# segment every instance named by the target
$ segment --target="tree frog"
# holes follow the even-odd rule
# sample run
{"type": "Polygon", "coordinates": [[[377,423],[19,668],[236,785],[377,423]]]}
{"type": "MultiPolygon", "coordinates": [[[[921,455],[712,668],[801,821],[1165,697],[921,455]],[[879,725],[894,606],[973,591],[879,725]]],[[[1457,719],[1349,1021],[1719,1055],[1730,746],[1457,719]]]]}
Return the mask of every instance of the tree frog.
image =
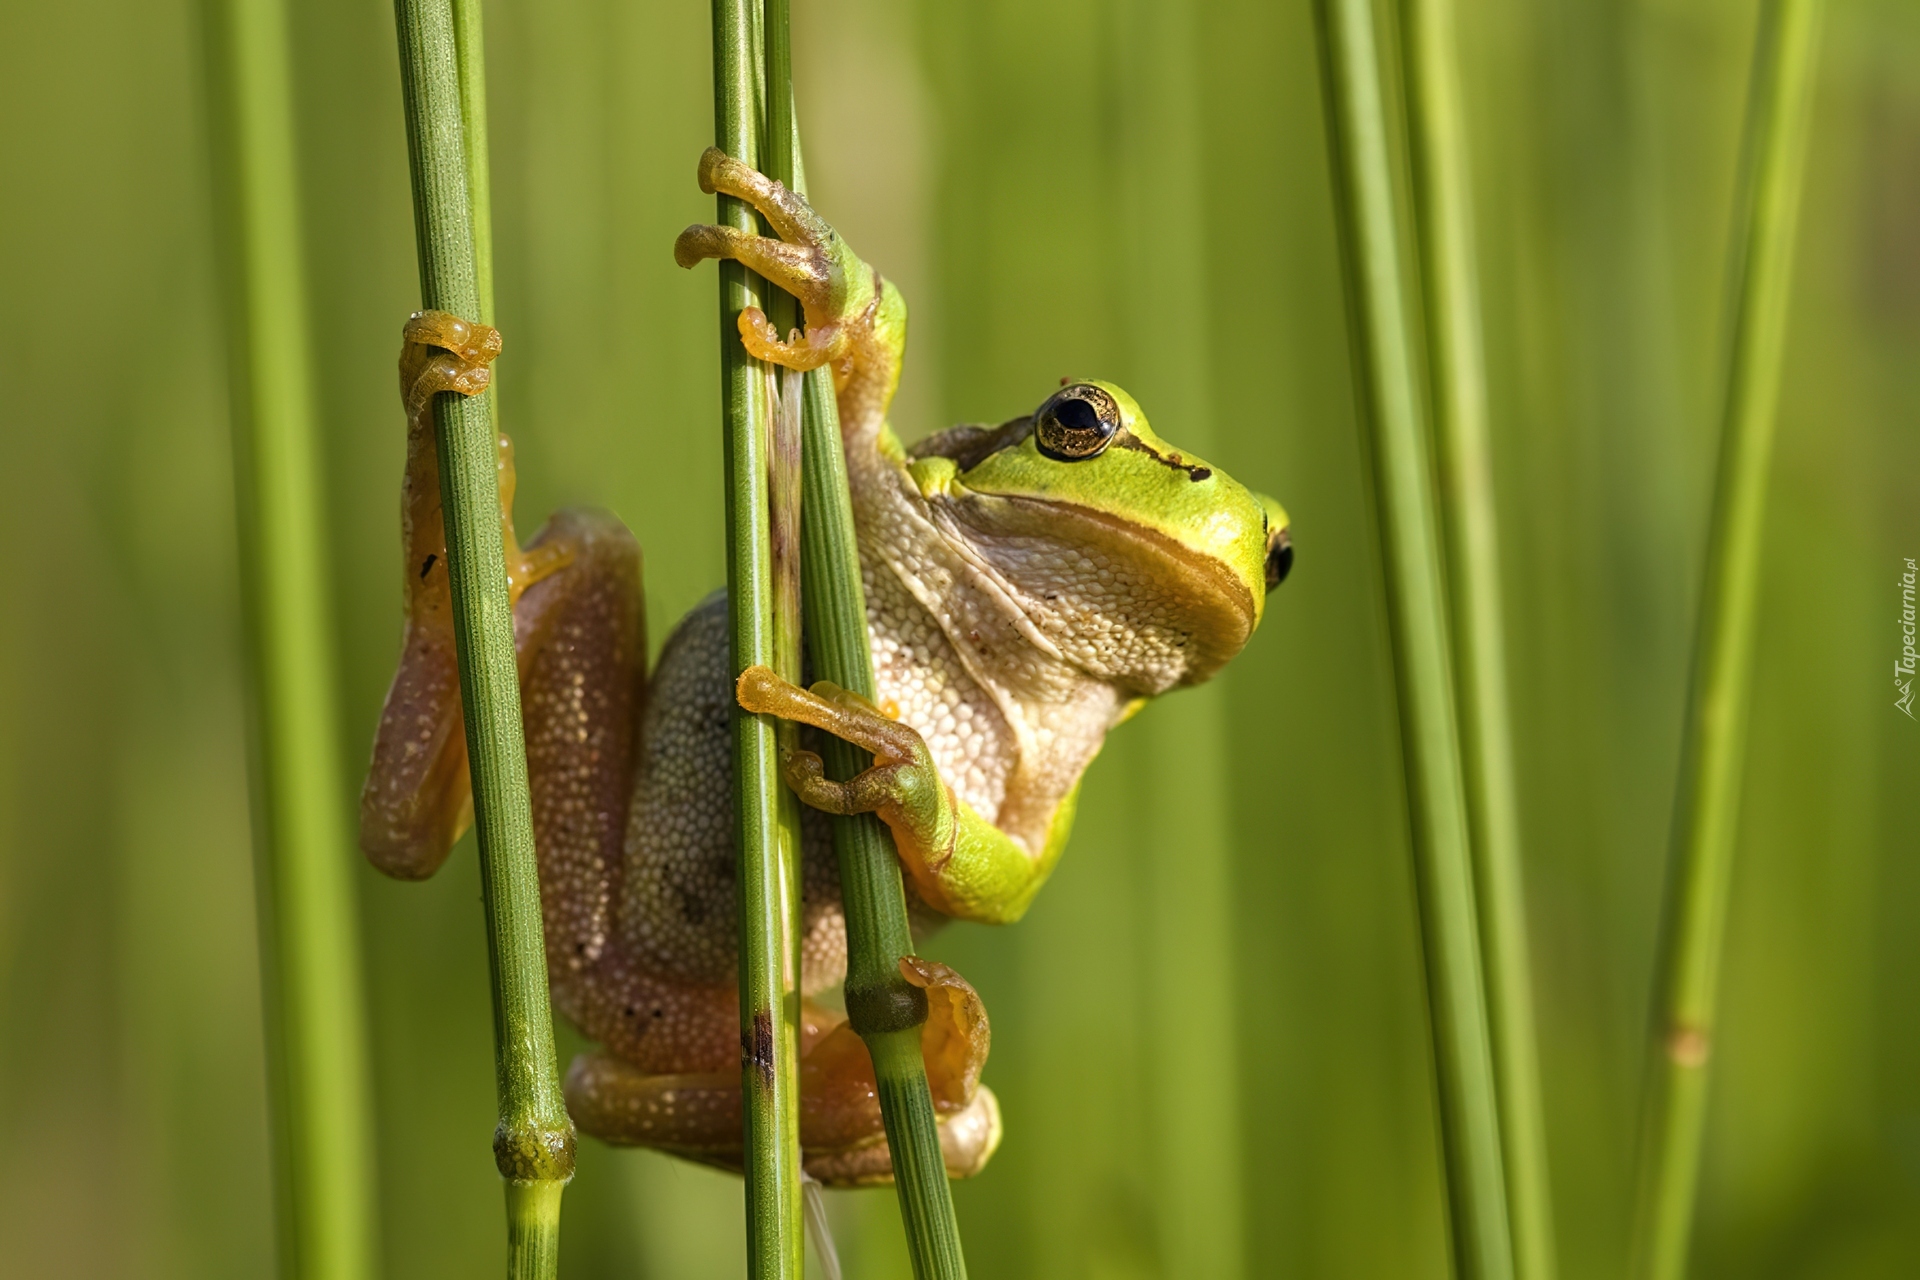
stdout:
{"type": "MultiPolygon", "coordinates": [[[[956,426],[906,449],[885,420],[905,353],[906,311],[900,292],[860,259],[800,195],[712,148],[698,164],[700,188],[744,199],[764,216],[778,238],[697,224],[678,237],[676,261],[734,258],[800,299],[807,331],[784,341],[755,308],[738,321],[748,351],[779,366],[832,369],[864,579],[878,705],[825,685],[803,690],[762,669],[731,670],[724,592],[709,596],[677,625],[647,672],[638,545],[615,516],[590,509],[559,512],[524,549],[514,536],[512,447],[500,439],[501,524],[514,613],[550,982],[555,1006],[603,1048],[574,1062],[565,1089],[574,1120],[585,1133],[737,1168],[742,1155],[730,718],[736,709],[795,720],[874,752],[874,767],[843,784],[824,778],[818,755],[798,750],[783,763],[786,780],[804,802],[802,991],[812,998],[844,979],[845,929],[825,813],[876,812],[892,829],[917,916],[1004,923],[1019,919],[1049,875],[1068,837],[1081,778],[1108,732],[1153,696],[1206,680],[1246,644],[1293,559],[1287,517],[1280,505],[1160,438],[1127,392],[1101,379],[1066,379],[1029,413],[996,426],[956,426]]],[[[401,660],[383,710],[361,806],[360,843],[376,866],[402,879],[431,876],[471,817],[430,401],[437,392],[478,393],[501,344],[493,329],[430,311],[408,322],[400,365],[409,426],[402,523],[407,620],[401,660]]],[[[892,1177],[869,1059],[844,1019],[808,998],[803,1006],[802,1071],[804,1167],[829,1186],[882,1182],[892,1177]]],[[[986,1163],[1002,1133],[997,1102],[979,1079],[990,1032],[978,995],[950,968],[910,957],[902,971],[930,997],[923,1040],[949,1171],[969,1175],[986,1163]]]]}

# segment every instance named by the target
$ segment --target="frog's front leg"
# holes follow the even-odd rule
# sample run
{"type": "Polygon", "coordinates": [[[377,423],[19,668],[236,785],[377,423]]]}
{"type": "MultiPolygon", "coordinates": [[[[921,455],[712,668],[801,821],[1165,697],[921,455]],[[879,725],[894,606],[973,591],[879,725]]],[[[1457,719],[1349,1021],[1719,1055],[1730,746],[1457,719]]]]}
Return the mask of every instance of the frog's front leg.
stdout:
{"type": "Polygon", "coordinates": [[[680,234],[673,249],[677,263],[688,268],[707,258],[735,259],[791,294],[801,302],[807,326],[806,335],[784,342],[759,308],[747,308],[739,317],[740,336],[751,355],[795,369],[833,367],[842,434],[852,447],[879,443],[887,406],[897,385],[906,336],[906,308],[899,291],[853,253],[850,247],[800,195],[713,147],[701,156],[697,176],[703,192],[729,194],[750,204],[769,220],[779,239],[757,236],[727,226],[693,225],[680,234]]]}
{"type": "Polygon", "coordinates": [[[891,828],[900,857],[922,899],[949,917],[1005,924],[1019,919],[1052,869],[1071,827],[1075,796],[1071,792],[1054,813],[1043,849],[1030,850],[958,799],[942,779],[922,736],[856,695],[823,681],[803,690],[764,667],[750,667],[739,679],[735,693],[742,708],[813,726],[875,754],[874,766],[845,783],[825,779],[821,757],[809,751],[793,752],[784,763],[784,777],[807,805],[835,814],[874,812],[891,828]]]}

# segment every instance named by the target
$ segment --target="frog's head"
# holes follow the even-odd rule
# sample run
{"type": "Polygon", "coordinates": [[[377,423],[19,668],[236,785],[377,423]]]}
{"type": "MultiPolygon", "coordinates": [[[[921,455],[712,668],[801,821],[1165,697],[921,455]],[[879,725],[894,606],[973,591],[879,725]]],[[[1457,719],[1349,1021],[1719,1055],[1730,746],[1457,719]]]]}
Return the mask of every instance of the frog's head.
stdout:
{"type": "Polygon", "coordinates": [[[1287,515],[1277,502],[1249,490],[1198,457],[1176,450],[1158,437],[1133,399],[1113,383],[1068,381],[1031,415],[996,427],[956,427],[916,445],[909,467],[942,533],[991,567],[1047,642],[1078,667],[1133,694],[1153,694],[1206,679],[1244,646],[1264,612],[1267,595],[1287,574],[1292,558],[1287,515]]]}

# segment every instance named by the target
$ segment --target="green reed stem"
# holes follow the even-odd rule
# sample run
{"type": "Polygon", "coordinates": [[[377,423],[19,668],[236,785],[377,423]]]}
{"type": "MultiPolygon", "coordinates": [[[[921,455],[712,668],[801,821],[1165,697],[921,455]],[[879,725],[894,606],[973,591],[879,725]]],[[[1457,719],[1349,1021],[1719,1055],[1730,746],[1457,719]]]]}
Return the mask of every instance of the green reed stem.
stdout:
{"type": "MultiPolygon", "coordinates": [[[[495,1160],[507,1184],[510,1277],[541,1280],[556,1275],[561,1192],[574,1167],[574,1132],[563,1102],[555,1054],[511,612],[500,525],[496,438],[490,396],[464,397],[442,392],[434,403],[457,648],[491,962],[499,1121],[494,1140],[495,1160]]],[[[482,302],[462,107],[460,56],[450,0],[395,0],[424,306],[478,319],[482,302]]],[[[479,60],[477,44],[464,50],[470,63],[479,60]]]]}
{"type": "Polygon", "coordinates": [[[1765,506],[1818,40],[1820,0],[1764,0],[1746,116],[1741,192],[1733,227],[1731,339],[1719,456],[1673,831],[1673,850],[1655,991],[1641,1137],[1638,1212],[1632,1266],[1636,1280],[1678,1280],[1685,1271],[1702,1137],[1721,952],[1736,833],[1754,646],[1765,506]]]}
{"type": "MultiPolygon", "coordinates": [[[[891,833],[876,815],[834,818],[833,829],[848,936],[846,1003],[850,1022],[866,1044],[873,1059],[907,1241],[917,1280],[959,1280],[967,1272],[920,1045],[920,1029],[928,1014],[925,993],[902,978],[899,960],[913,951],[901,872],[891,833]]],[[[816,676],[873,699],[875,690],[856,537],[831,372],[823,368],[807,374],[804,430],[805,490],[802,538],[808,650],[816,676]]],[[[872,765],[871,755],[830,736],[822,747],[827,777],[845,781],[872,765]]]]}
{"type": "Polygon", "coordinates": [[[1404,0],[1411,147],[1414,163],[1429,356],[1455,660],[1454,668],[1470,833],[1516,1274],[1520,1280],[1553,1280],[1556,1270],[1550,1182],[1534,1019],[1509,702],[1468,140],[1452,0],[1404,0]]]}
{"type": "MultiPolygon", "coordinates": [[[[780,735],[791,732],[770,717],[748,715],[736,707],[733,714],[735,801],[739,857],[740,925],[740,1008],[743,1041],[744,1145],[749,1276],[799,1280],[804,1263],[803,1195],[799,1151],[797,889],[799,842],[797,804],[778,774],[780,735]]],[[[748,356],[739,338],[737,319],[746,306],[771,306],[765,282],[733,260],[719,262],[722,418],[725,444],[727,549],[732,673],[759,663],[798,679],[798,630],[778,620],[774,529],[770,507],[772,379],[766,365],[748,356]]],[[[713,0],[716,145],[751,165],[761,160],[763,52],[760,5],[752,0],[713,0]]],[[[748,231],[761,231],[751,206],[724,195],[718,197],[717,222],[748,231]]],[[[784,500],[797,494],[789,457],[777,482],[784,500]]],[[[787,576],[799,570],[790,543],[777,568],[787,576]]]]}
{"type": "Polygon", "coordinates": [[[1480,954],[1463,772],[1457,731],[1433,483],[1407,309],[1409,282],[1397,235],[1398,221],[1379,57],[1369,0],[1317,0],[1316,7],[1359,406],[1375,493],[1399,710],[1415,873],[1435,1056],[1441,1132],[1456,1271],[1463,1280],[1506,1280],[1514,1274],[1502,1148],[1480,954]]]}
{"type": "MultiPolygon", "coordinates": [[[[920,1030],[928,1015],[925,992],[903,978],[899,962],[914,952],[901,871],[891,832],[875,814],[834,817],[832,827],[848,936],[847,1010],[873,1061],[904,1227],[916,1280],[965,1280],[966,1266],[925,1069],[920,1030]]],[[[876,694],[857,539],[831,369],[821,368],[805,375],[802,552],[807,647],[817,676],[872,700],[876,694]]],[[[827,737],[822,745],[826,776],[844,782],[872,765],[872,756],[837,738],[827,737]]],[[[793,190],[805,193],[804,162],[789,97],[788,124],[793,147],[793,190]]]]}
{"type": "Polygon", "coordinates": [[[349,838],[344,821],[319,456],[314,432],[312,348],[301,240],[287,14],[282,0],[220,0],[208,8],[223,216],[230,248],[233,437],[248,645],[259,916],[275,1154],[280,1273],[301,1280],[361,1280],[373,1273],[374,1194],[370,1099],[349,838]]]}
{"type": "MultiPolygon", "coordinates": [[[[452,0],[463,146],[473,231],[475,280],[479,303],[476,319],[490,326],[494,322],[495,304],[493,246],[490,196],[490,154],[487,122],[483,8],[480,0],[452,0]]],[[[498,397],[490,390],[487,394],[494,404],[495,425],[498,430],[498,397]]]]}

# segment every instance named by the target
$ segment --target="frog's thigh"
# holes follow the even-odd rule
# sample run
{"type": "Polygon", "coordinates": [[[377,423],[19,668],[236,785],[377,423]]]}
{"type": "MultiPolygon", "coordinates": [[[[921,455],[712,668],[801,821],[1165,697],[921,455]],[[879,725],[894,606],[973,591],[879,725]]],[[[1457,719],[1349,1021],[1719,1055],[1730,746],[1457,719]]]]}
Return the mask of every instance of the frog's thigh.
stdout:
{"type": "MultiPolygon", "coordinates": [[[[693,1072],[651,1072],[618,1053],[603,1051],[577,1057],[566,1080],[566,1101],[580,1131],[614,1144],[646,1146],[736,1170],[741,1167],[741,1081],[736,1050],[728,1069],[693,1072]]],[[[801,1061],[803,1158],[807,1171],[828,1186],[860,1186],[890,1183],[893,1174],[872,1071],[864,1046],[844,1023],[827,1030],[818,1007],[808,1004],[807,1048],[801,1061]]],[[[998,1144],[1001,1130],[999,1106],[991,1090],[970,1079],[965,1105],[939,1106],[938,1123],[944,1161],[952,1177],[970,1176],[984,1166],[998,1144]]],[[[944,1096],[959,1104],[943,1056],[928,1061],[937,1107],[944,1096]]]]}
{"type": "Polygon", "coordinates": [[[651,1075],[612,1053],[600,1052],[577,1056],[569,1071],[564,1087],[568,1109],[580,1131],[617,1145],[646,1146],[731,1167],[739,1166],[742,1141],[741,1082],[737,1071],[651,1075]]]}
{"type": "Polygon", "coordinates": [[[566,565],[530,586],[515,606],[514,618],[536,853],[540,864],[546,951],[555,1003],[576,1021],[584,999],[581,989],[609,949],[612,897],[617,884],[632,777],[635,730],[644,693],[645,648],[639,548],[623,524],[606,512],[572,510],[556,514],[529,545],[530,555],[553,549],[565,553],[566,565]]]}
{"type": "MultiPolygon", "coordinates": [[[[565,1090],[570,1113],[582,1131],[614,1144],[647,1146],[735,1168],[740,1166],[742,1129],[740,1024],[736,985],[702,987],[630,969],[596,985],[609,999],[630,1001],[603,1050],[577,1057],[569,1070],[565,1090]]],[[[802,1044],[812,1047],[828,1034],[837,1017],[809,1002],[803,1002],[802,1044]]]]}

